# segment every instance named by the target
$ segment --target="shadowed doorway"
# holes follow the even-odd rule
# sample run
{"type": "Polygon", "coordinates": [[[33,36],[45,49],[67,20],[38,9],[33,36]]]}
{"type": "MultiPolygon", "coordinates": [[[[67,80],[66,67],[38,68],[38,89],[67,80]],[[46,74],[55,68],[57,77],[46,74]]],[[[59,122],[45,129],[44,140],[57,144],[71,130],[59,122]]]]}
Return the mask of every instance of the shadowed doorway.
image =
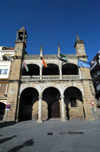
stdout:
{"type": "Polygon", "coordinates": [[[36,89],[32,88],[28,88],[26,89],[22,92],[20,100],[19,115],[19,121],[32,120],[32,112],[34,109],[33,110],[33,105],[38,99],[38,93],[36,89]]]}
{"type": "Polygon", "coordinates": [[[43,100],[47,103],[48,107],[48,119],[53,118],[60,118],[60,103],[59,102],[60,98],[60,94],[59,90],[53,87],[48,87],[50,88],[45,89],[43,93],[43,100]]]}
{"type": "Polygon", "coordinates": [[[0,102],[0,120],[4,120],[3,119],[5,113],[5,109],[6,105],[4,103],[0,102]]]}
{"type": "Polygon", "coordinates": [[[48,116],[49,120],[51,118],[60,118],[60,110],[59,101],[55,98],[53,98],[49,100],[48,105],[48,116]]]}
{"type": "Polygon", "coordinates": [[[81,119],[85,118],[85,113],[83,104],[82,95],[81,91],[76,87],[72,87],[74,86],[67,88],[64,93],[64,98],[65,96],[64,100],[66,105],[66,115],[67,119],[81,119]]]}

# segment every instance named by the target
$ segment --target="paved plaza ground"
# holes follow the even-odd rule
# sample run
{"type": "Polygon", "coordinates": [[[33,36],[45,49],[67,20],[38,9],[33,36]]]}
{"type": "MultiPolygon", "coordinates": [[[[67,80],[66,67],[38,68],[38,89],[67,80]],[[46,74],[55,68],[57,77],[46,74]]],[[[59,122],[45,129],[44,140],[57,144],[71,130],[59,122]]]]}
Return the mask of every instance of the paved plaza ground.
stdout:
{"type": "Polygon", "coordinates": [[[53,120],[45,121],[42,123],[38,123],[34,121],[25,121],[17,123],[11,122],[0,123],[0,152],[100,152],[100,120],[96,121],[89,121],[89,122],[82,120],[70,120],[66,122],[62,122],[58,119],[51,119],[53,120]]]}

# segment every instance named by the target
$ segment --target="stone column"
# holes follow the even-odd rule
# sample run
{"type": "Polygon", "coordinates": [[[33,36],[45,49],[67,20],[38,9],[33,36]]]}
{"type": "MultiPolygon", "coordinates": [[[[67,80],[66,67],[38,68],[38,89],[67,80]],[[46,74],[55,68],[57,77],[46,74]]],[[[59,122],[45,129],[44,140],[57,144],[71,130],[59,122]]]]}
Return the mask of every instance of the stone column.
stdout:
{"type": "Polygon", "coordinates": [[[42,78],[42,67],[40,67],[40,81],[42,78]]]}
{"type": "Polygon", "coordinates": [[[62,65],[59,66],[60,75],[60,79],[62,79],[62,65]]]}
{"type": "Polygon", "coordinates": [[[39,95],[39,103],[38,114],[38,118],[37,122],[40,122],[38,123],[42,122],[42,95],[39,95]]]}
{"type": "Polygon", "coordinates": [[[65,96],[61,95],[61,102],[62,112],[62,116],[61,120],[62,122],[66,122],[67,121],[65,115],[65,110],[64,101],[64,97],[65,96]]]}

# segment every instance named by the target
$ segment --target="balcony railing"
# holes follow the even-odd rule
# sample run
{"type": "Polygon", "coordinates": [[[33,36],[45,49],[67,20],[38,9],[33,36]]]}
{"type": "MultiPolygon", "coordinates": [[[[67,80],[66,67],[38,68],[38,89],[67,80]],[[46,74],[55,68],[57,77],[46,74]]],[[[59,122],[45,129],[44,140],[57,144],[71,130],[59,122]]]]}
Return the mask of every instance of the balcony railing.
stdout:
{"type": "Polygon", "coordinates": [[[53,81],[58,80],[80,80],[80,79],[79,75],[61,75],[63,76],[57,75],[44,75],[40,76],[23,76],[21,77],[21,81],[33,81],[44,80],[42,81],[51,80],[53,81]]]}

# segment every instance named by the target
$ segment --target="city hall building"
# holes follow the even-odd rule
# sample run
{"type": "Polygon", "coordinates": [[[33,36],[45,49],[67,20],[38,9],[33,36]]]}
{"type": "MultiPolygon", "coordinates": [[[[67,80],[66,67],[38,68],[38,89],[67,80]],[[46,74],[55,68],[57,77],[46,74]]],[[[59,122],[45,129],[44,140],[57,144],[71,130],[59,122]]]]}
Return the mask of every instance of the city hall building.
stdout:
{"type": "Polygon", "coordinates": [[[36,55],[29,55],[25,52],[27,37],[27,33],[24,27],[17,31],[17,35],[15,43],[15,51],[11,65],[9,79],[9,84],[7,96],[7,104],[11,105],[9,111],[5,110],[4,120],[11,121],[37,120],[35,121],[40,122],[44,120],[48,120],[53,118],[59,118],[62,122],[66,122],[69,119],[84,119],[88,121],[91,120],[97,120],[98,118],[94,88],[90,74],[90,69],[85,67],[78,66],[78,60],[87,61],[87,56],[85,51],[84,42],[78,38],[77,34],[77,39],[74,46],[77,54],[64,54],[63,57],[67,58],[68,62],[63,61],[59,59],[60,50],[60,46],[58,44],[58,54],[43,54],[43,48],[41,45],[40,54],[36,55]],[[94,101],[94,105],[91,104],[91,101],[94,101]]]}

